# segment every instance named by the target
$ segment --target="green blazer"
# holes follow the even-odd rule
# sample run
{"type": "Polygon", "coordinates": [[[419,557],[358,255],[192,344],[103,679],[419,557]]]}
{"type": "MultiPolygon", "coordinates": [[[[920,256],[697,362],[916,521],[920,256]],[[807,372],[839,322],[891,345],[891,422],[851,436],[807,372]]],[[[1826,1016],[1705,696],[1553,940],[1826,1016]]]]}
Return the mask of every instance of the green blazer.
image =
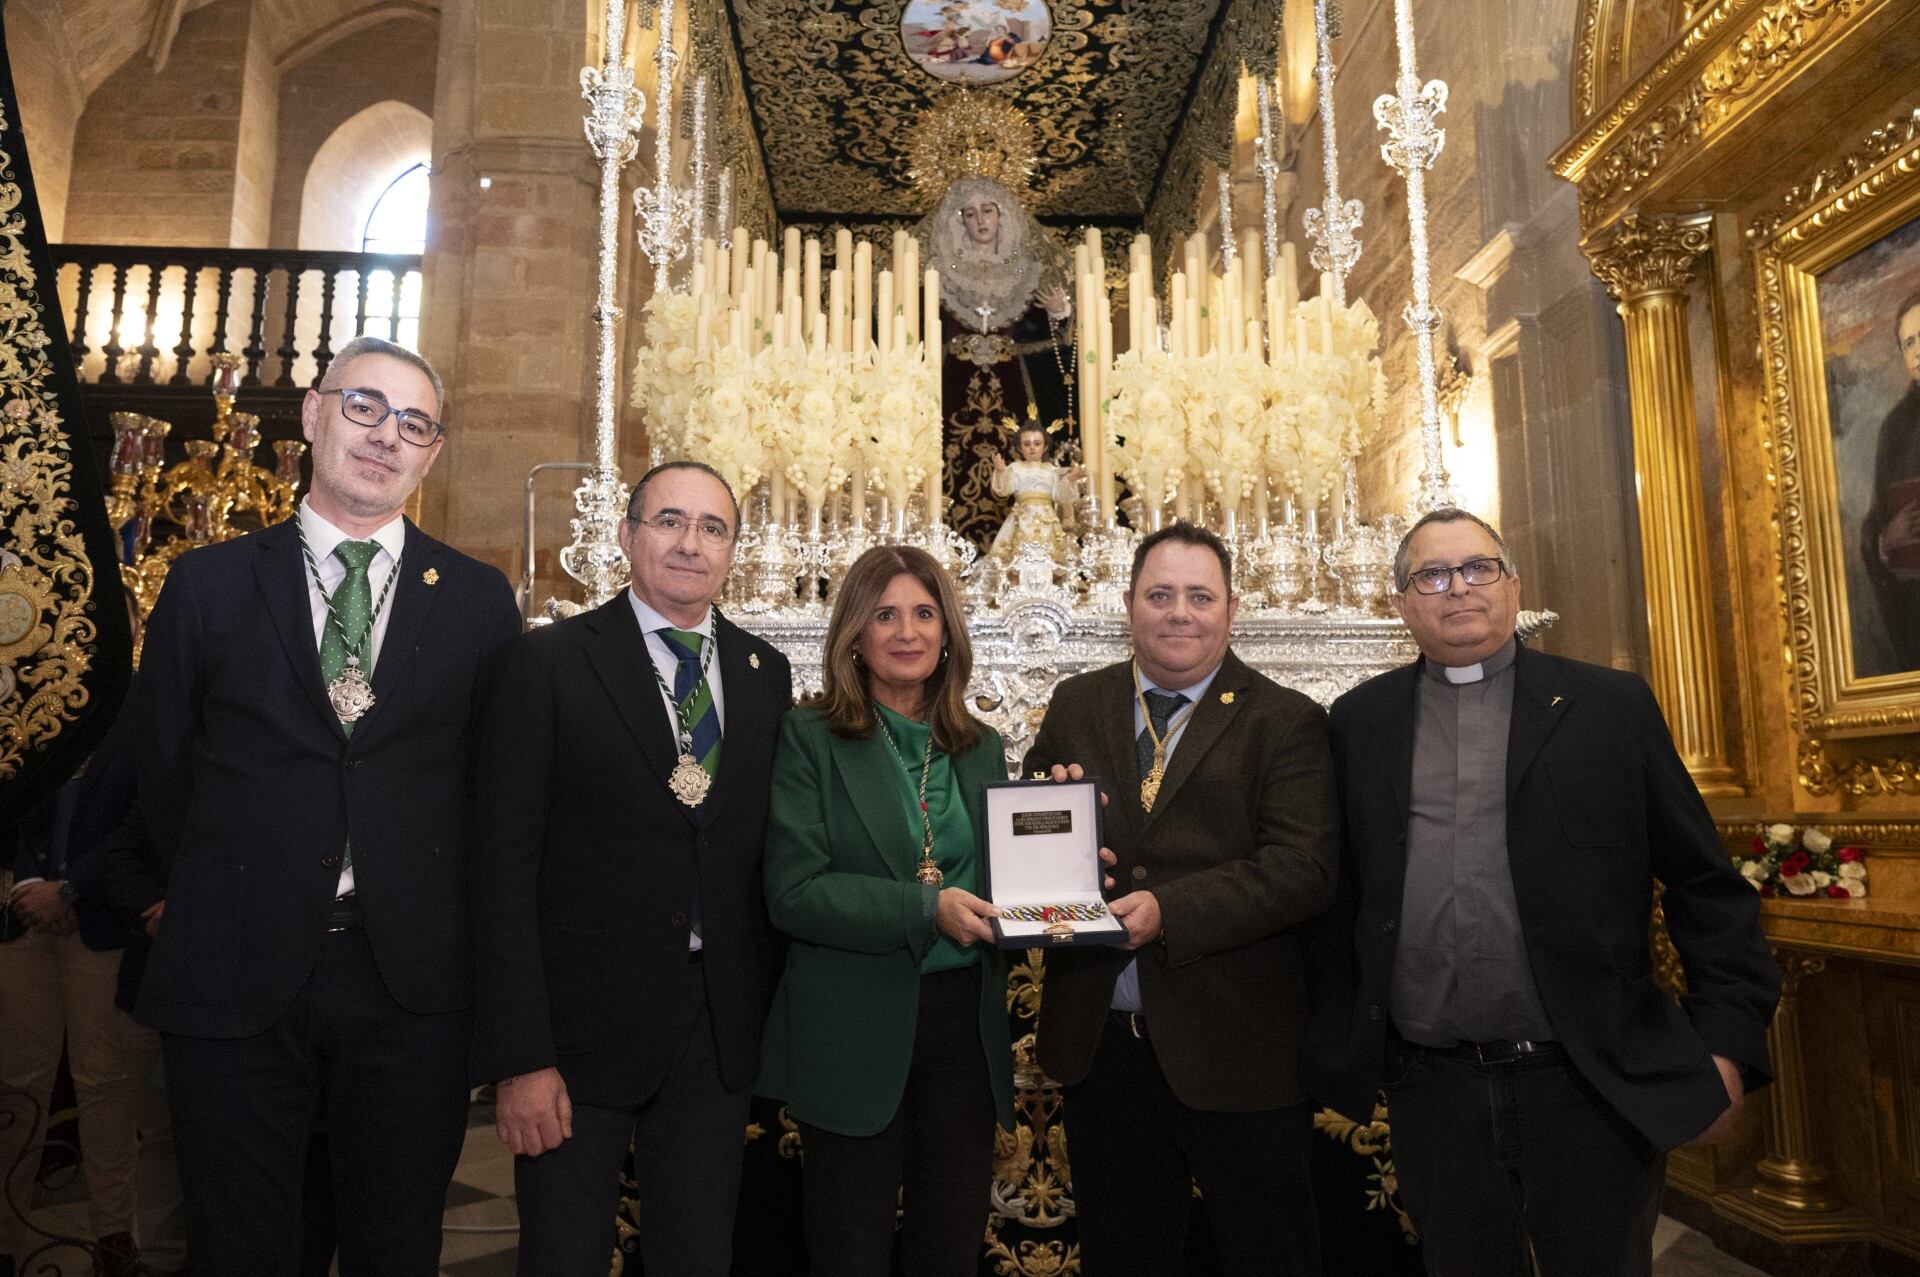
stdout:
{"type": "MultiPolygon", "coordinates": [[[[936,939],[937,890],[916,881],[921,835],[910,828],[892,776],[899,766],[877,734],[855,741],[832,734],[817,710],[802,707],[787,712],[775,761],[764,878],[771,923],[792,939],[763,1040],[758,1093],[786,1101],[791,1117],[842,1135],[869,1136],[886,1128],[900,1108],[911,1063],[919,998],[920,963],[936,939]]],[[[982,945],[981,1041],[1003,1128],[1013,1128],[1011,1037],[1006,1002],[1006,963],[999,949],[982,945]]],[[[984,784],[1008,778],[1002,738],[982,723],[982,740],[954,761],[954,773],[977,830],[981,827],[984,784]]]]}

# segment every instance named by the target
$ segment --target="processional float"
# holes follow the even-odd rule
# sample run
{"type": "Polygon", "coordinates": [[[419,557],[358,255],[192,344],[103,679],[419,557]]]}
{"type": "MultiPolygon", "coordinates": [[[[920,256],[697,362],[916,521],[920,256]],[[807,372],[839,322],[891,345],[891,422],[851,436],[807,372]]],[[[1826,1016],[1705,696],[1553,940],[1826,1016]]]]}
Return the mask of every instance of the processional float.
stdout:
{"type": "MultiPolygon", "coordinates": [[[[1381,434],[1388,388],[1378,356],[1380,325],[1364,301],[1348,301],[1345,280],[1360,256],[1361,202],[1342,198],[1334,116],[1336,10],[1325,0],[1314,5],[1326,199],[1303,218],[1318,291],[1299,297],[1297,252],[1278,224],[1271,68],[1257,79],[1264,226],[1235,240],[1225,219],[1217,264],[1203,234],[1157,249],[1144,233],[1129,244],[1124,292],[1111,287],[1102,232],[1091,228],[1073,248],[1073,358],[1078,456],[1087,477],[1065,553],[1027,542],[1004,564],[981,555],[946,525],[942,457],[940,274],[904,229],[879,248],[840,229],[831,248],[791,227],[773,242],[725,226],[731,173],[723,171],[720,226],[706,234],[705,78],[695,88],[693,190],[675,189],[670,179],[674,0],[659,0],[654,181],[634,194],[636,237],[655,279],[631,396],[648,414],[652,461],[693,458],[714,466],[741,496],[741,535],[723,603],[791,656],[798,690],[816,689],[828,610],[845,569],[873,543],[922,546],[961,580],[976,651],[975,708],[1004,735],[1013,758],[1026,748],[1058,680],[1127,655],[1122,599],[1135,543],[1172,517],[1211,526],[1235,551],[1236,651],[1259,670],[1322,701],[1411,657],[1413,648],[1387,608],[1401,517],[1361,520],[1356,460],[1381,434]],[[1125,305],[1125,348],[1115,341],[1116,292],[1125,305]]],[[[619,175],[636,152],[646,104],[622,55],[626,0],[607,0],[604,60],[582,72],[587,139],[600,165],[595,456],[575,494],[576,516],[560,561],[592,606],[624,588],[627,568],[615,536],[628,496],[617,466],[619,175]]],[[[1413,281],[1403,317],[1415,339],[1423,457],[1418,509],[1451,504],[1433,343],[1442,319],[1431,298],[1424,177],[1444,145],[1445,82],[1418,79],[1410,0],[1395,0],[1398,78],[1374,104],[1385,157],[1406,183],[1413,281]]],[[[580,601],[549,600],[543,620],[581,609],[580,601]]],[[[965,112],[978,96],[962,92],[937,111],[965,112]]],[[[1523,614],[1523,631],[1552,623],[1542,614],[1523,614]]]]}

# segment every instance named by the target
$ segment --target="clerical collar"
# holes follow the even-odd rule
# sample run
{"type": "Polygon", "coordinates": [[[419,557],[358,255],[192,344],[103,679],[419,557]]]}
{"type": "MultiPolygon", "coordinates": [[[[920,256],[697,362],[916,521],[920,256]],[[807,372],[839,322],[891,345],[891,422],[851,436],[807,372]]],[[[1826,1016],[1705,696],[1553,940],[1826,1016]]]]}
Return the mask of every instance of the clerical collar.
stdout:
{"type": "Polygon", "coordinates": [[[1476,683],[1499,673],[1512,666],[1517,650],[1517,639],[1510,637],[1501,647],[1482,661],[1471,665],[1451,666],[1429,659],[1424,662],[1427,676],[1438,682],[1455,685],[1476,683]]]}

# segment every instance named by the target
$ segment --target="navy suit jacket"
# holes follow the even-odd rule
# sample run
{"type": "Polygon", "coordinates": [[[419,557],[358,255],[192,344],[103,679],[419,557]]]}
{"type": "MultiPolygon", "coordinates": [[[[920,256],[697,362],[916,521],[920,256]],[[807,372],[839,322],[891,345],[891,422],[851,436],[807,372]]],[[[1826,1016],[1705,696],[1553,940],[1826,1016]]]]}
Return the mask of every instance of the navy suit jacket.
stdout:
{"type": "Polygon", "coordinates": [[[326,701],[297,527],[291,519],[242,538],[194,550],[175,562],[149,623],[133,700],[139,758],[139,805],[166,870],[166,908],[136,1007],[140,1020],[163,1031],[203,1037],[240,1037],[264,1031],[285,1012],[315,965],[349,837],[365,929],[381,976],[396,1002],[416,1014],[457,1010],[471,1003],[467,875],[472,836],[472,754],[479,707],[505,647],[520,627],[512,592],[500,571],[460,554],[408,523],[387,628],[371,679],[377,702],[348,736],[326,701]]]}
{"type": "MultiPolygon", "coordinates": [[[[1729,1103],[1711,1054],[1739,1064],[1750,1089],[1769,1080],[1765,1034],[1778,998],[1779,972],[1758,925],[1758,894],[1735,870],[1645,682],[1635,675],[1522,648],[1517,653],[1507,761],[1507,844],[1523,935],[1541,1001],[1577,1070],[1608,1102],[1658,1148],[1673,1148],[1703,1131],[1729,1103]],[[1688,991],[1680,1003],[1654,983],[1649,922],[1655,879],[1663,883],[1667,925],[1685,969],[1688,991]]],[[[1330,720],[1347,834],[1334,904],[1316,928],[1311,947],[1315,1014],[1307,1061],[1309,1087],[1319,1101],[1350,1117],[1366,1121],[1381,1083],[1405,868],[1419,662],[1365,682],[1335,701],[1330,720]]]]}

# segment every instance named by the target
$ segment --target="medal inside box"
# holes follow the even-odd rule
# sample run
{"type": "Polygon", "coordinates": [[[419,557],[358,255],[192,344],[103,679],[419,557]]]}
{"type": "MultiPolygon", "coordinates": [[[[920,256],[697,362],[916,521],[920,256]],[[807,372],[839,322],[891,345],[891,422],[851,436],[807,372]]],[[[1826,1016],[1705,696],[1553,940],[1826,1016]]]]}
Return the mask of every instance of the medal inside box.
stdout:
{"type": "Polygon", "coordinates": [[[1126,942],[1126,928],[1109,912],[1100,886],[1104,871],[1100,862],[1101,826],[1098,783],[1091,779],[1076,782],[1010,781],[986,786],[982,840],[987,896],[1000,909],[992,924],[998,945],[1008,948],[1048,947],[1067,944],[1118,944],[1126,942]]]}

